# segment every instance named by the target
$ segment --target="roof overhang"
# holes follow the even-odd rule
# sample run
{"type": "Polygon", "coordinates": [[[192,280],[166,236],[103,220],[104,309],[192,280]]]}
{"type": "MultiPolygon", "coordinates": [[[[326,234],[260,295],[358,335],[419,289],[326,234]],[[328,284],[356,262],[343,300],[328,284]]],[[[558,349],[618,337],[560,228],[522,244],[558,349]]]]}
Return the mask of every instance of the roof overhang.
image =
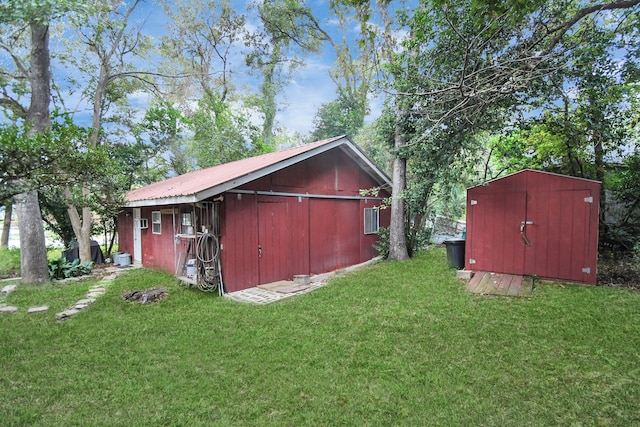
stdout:
{"type": "Polygon", "coordinates": [[[478,187],[486,186],[493,182],[502,180],[507,179],[513,176],[524,173],[537,173],[547,175],[555,176],[564,178],[578,180],[600,184],[600,181],[593,180],[585,178],[577,177],[550,172],[545,171],[541,171],[533,169],[524,169],[519,171],[511,173],[501,177],[495,178],[473,186],[466,188],[469,190],[478,187]]]}

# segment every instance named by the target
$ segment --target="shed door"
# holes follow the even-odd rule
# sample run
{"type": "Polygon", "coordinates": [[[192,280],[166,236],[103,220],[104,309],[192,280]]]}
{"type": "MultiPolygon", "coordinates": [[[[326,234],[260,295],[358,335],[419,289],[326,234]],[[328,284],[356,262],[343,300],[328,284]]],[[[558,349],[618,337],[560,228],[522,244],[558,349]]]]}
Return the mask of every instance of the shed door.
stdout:
{"type": "Polygon", "coordinates": [[[490,271],[515,274],[524,274],[525,266],[525,245],[520,232],[521,223],[526,217],[527,196],[525,192],[499,193],[481,194],[474,196],[469,207],[472,224],[467,225],[473,230],[473,234],[468,236],[466,253],[468,267],[477,271],[490,271]]]}
{"type": "Polygon", "coordinates": [[[264,284],[280,280],[291,279],[290,268],[289,269],[290,259],[289,254],[291,245],[290,242],[290,233],[288,208],[288,204],[283,202],[268,202],[260,201],[258,204],[258,230],[259,283],[264,284]]]}
{"type": "Polygon", "coordinates": [[[141,232],[141,208],[133,208],[133,263],[142,263],[142,255],[141,232]]]}
{"type": "Polygon", "coordinates": [[[591,190],[558,191],[529,192],[527,200],[527,218],[528,224],[525,225],[525,234],[529,243],[525,251],[525,274],[533,274],[543,277],[550,277],[564,280],[584,282],[588,280],[588,275],[582,270],[588,268],[594,273],[596,266],[589,265],[590,217],[593,211],[597,216],[597,209],[590,200],[591,190]]]}
{"type": "Polygon", "coordinates": [[[591,215],[598,215],[597,204],[590,202],[591,190],[564,190],[560,191],[519,192],[487,194],[474,196],[469,207],[471,224],[467,224],[473,232],[468,236],[466,257],[467,267],[477,271],[492,271],[501,273],[535,275],[572,281],[588,282],[590,276],[585,270],[595,274],[596,266],[591,264],[589,250],[591,215]]]}

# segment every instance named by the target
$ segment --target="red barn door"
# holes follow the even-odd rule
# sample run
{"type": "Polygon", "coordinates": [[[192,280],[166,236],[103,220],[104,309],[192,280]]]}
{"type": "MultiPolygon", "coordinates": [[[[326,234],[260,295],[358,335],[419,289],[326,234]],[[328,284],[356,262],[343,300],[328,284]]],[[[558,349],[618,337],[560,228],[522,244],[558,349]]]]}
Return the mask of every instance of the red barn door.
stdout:
{"type": "Polygon", "coordinates": [[[497,193],[479,194],[473,197],[468,208],[470,214],[471,223],[466,226],[474,232],[467,235],[467,256],[468,268],[478,271],[490,271],[515,274],[524,274],[525,264],[525,246],[520,231],[521,222],[526,218],[526,192],[509,192],[505,193],[497,193]]]}
{"type": "Polygon", "coordinates": [[[290,279],[291,274],[289,270],[290,258],[289,253],[291,246],[290,237],[288,205],[286,202],[274,202],[258,201],[258,249],[259,283],[263,284],[286,279],[290,279]]]}
{"type": "Polygon", "coordinates": [[[591,266],[589,252],[591,215],[597,215],[597,207],[593,207],[591,190],[576,190],[528,192],[526,222],[523,232],[529,242],[525,248],[525,274],[533,274],[543,277],[582,282],[589,282],[590,273],[595,273],[595,266],[591,266]]]}

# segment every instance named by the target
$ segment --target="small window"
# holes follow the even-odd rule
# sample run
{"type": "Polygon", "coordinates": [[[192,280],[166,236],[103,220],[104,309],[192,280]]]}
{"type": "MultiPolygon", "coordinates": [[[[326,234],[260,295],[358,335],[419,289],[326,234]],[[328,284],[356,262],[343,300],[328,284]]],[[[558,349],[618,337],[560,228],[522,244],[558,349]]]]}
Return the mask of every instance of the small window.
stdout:
{"type": "Polygon", "coordinates": [[[192,216],[190,212],[183,212],[182,215],[181,219],[182,218],[181,222],[182,226],[192,226],[192,216]]]}
{"type": "Polygon", "coordinates": [[[377,234],[379,227],[379,210],[376,208],[364,208],[364,234],[377,234]]]}
{"type": "Polygon", "coordinates": [[[161,234],[161,212],[159,211],[153,211],[152,214],[152,233],[155,234],[161,234]]]}
{"type": "Polygon", "coordinates": [[[182,212],[181,215],[181,229],[183,234],[192,235],[194,234],[193,220],[192,213],[190,212],[182,212]]]}

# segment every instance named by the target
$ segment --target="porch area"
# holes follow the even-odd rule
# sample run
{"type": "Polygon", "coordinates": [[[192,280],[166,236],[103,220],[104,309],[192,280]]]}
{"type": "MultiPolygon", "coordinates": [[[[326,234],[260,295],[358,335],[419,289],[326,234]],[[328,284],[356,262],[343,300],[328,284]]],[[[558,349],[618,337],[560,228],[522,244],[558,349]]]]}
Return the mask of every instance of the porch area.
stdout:
{"type": "Polygon", "coordinates": [[[279,281],[259,286],[224,294],[223,297],[227,298],[236,302],[258,304],[267,304],[291,298],[298,295],[309,293],[326,285],[327,281],[322,281],[312,282],[308,284],[300,284],[293,281],[279,281]]]}

